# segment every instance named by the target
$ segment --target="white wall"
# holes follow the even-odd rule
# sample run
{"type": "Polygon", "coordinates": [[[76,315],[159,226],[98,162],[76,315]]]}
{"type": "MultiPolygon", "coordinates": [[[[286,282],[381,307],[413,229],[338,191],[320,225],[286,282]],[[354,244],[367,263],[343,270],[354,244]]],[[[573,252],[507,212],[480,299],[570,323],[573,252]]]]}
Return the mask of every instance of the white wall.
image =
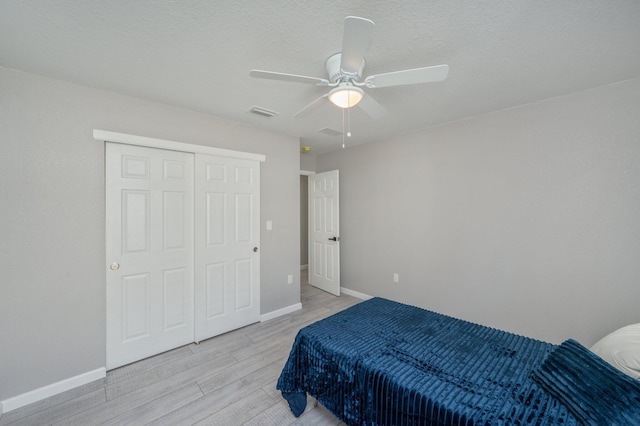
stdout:
{"type": "Polygon", "coordinates": [[[555,343],[572,336],[588,346],[607,333],[623,325],[640,321],[640,80],[636,79],[452,123],[414,134],[317,156],[317,172],[340,169],[341,197],[342,286],[364,293],[389,298],[555,343]],[[393,273],[400,274],[400,283],[393,284],[393,273]]]}
{"type": "Polygon", "coordinates": [[[6,69],[0,68],[0,198],[1,202],[0,241],[0,287],[0,401],[100,367],[105,366],[105,277],[104,144],[92,139],[93,128],[262,154],[266,155],[267,161],[261,165],[261,222],[273,220],[273,231],[261,232],[261,309],[263,314],[299,303],[299,141],[294,138],[259,130],[207,115],[6,69]],[[289,273],[294,275],[294,285],[286,284],[289,273]]]}

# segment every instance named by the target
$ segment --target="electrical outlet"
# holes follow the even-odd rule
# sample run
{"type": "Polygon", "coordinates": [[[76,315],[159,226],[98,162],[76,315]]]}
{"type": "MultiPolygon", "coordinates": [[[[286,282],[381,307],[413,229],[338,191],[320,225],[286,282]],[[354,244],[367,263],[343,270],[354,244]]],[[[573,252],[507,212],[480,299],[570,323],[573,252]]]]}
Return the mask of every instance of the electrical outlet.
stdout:
{"type": "Polygon", "coordinates": [[[291,275],[288,275],[288,284],[293,284],[293,275],[289,274],[291,275]]]}
{"type": "Polygon", "coordinates": [[[399,275],[398,273],[394,273],[393,275],[393,279],[394,283],[399,283],[399,275]]]}

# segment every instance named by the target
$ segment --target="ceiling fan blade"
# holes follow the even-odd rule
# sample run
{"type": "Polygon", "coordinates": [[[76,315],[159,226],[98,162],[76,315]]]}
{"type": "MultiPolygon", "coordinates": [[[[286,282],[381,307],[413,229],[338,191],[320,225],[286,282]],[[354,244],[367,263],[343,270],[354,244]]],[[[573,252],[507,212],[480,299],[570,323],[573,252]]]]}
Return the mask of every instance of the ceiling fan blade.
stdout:
{"type": "Polygon", "coordinates": [[[325,94],[312,102],[299,111],[293,116],[296,118],[303,118],[309,115],[323,105],[324,101],[328,96],[328,94],[325,94]]]}
{"type": "Polygon", "coordinates": [[[269,71],[257,70],[250,70],[250,76],[255,78],[259,78],[283,81],[302,83],[313,84],[320,86],[329,86],[329,81],[325,79],[320,78],[296,75],[269,71]]]}
{"type": "Polygon", "coordinates": [[[359,17],[349,16],[345,19],[342,49],[341,54],[341,62],[340,67],[343,72],[349,74],[357,74],[361,68],[363,60],[370,47],[374,25],[373,21],[359,17]]]}
{"type": "Polygon", "coordinates": [[[387,110],[376,101],[372,96],[367,93],[358,104],[362,110],[370,116],[375,119],[381,118],[387,114],[387,110]]]}
{"type": "Polygon", "coordinates": [[[441,81],[447,78],[449,65],[444,64],[442,65],[399,71],[375,75],[370,76],[365,79],[364,85],[369,88],[375,88],[397,86],[424,83],[441,81]]]}

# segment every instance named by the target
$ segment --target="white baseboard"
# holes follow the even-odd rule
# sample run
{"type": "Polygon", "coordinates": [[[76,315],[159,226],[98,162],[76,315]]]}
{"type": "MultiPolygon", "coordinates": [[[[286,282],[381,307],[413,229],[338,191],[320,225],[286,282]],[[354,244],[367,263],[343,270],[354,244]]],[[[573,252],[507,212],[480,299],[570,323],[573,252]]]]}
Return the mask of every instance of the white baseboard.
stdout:
{"type": "Polygon", "coordinates": [[[302,303],[296,303],[298,304],[291,305],[271,312],[261,315],[260,320],[262,322],[267,321],[286,314],[302,309],[302,303]]]}
{"type": "Polygon", "coordinates": [[[340,288],[342,294],[343,293],[363,300],[368,300],[374,297],[372,296],[343,287],[340,288]]]}
{"type": "Polygon", "coordinates": [[[94,381],[106,377],[106,368],[102,367],[49,385],[0,401],[0,414],[5,413],[38,401],[94,381]]]}
{"type": "Polygon", "coordinates": [[[304,264],[306,265],[301,265],[300,268],[300,270],[307,270],[308,268],[308,264],[304,264]]]}

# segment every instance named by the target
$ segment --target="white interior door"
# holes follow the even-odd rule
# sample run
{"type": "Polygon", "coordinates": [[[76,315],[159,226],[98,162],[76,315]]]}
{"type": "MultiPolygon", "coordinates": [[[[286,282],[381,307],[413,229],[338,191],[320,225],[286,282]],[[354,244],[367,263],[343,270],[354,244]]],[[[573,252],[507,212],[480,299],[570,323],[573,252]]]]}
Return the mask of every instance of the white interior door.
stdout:
{"type": "Polygon", "coordinates": [[[260,321],[260,255],[259,251],[260,233],[260,170],[258,161],[235,159],[206,155],[196,154],[196,210],[198,218],[202,215],[204,220],[196,220],[196,256],[195,271],[196,275],[195,340],[199,341],[256,322],[260,321]]]}
{"type": "Polygon", "coordinates": [[[194,162],[193,154],[110,143],[106,143],[106,202],[107,310],[107,370],[189,343],[194,340],[193,310],[194,218],[193,206],[194,162]]]}
{"type": "Polygon", "coordinates": [[[340,254],[339,209],[339,170],[310,175],[308,180],[309,190],[309,230],[310,234],[309,251],[309,276],[310,284],[335,295],[340,295],[340,254]]]}

